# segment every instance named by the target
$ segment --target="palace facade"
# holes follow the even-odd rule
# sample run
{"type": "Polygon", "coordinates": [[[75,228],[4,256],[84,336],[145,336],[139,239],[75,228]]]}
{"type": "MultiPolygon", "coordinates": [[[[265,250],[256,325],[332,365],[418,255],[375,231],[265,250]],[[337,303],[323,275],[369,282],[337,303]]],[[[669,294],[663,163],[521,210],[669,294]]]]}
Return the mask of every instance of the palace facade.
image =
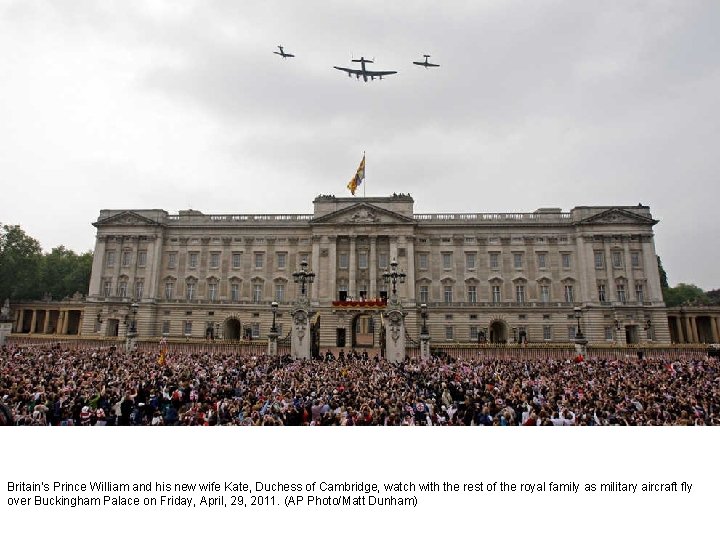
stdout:
{"type": "MultiPolygon", "coordinates": [[[[418,341],[421,325],[420,304],[427,304],[427,324],[432,342],[572,342],[577,329],[574,308],[582,307],[581,328],[590,343],[670,343],[667,314],[662,298],[652,229],[656,222],[647,206],[577,207],[568,212],[546,207],[531,213],[468,213],[416,214],[410,195],[398,194],[387,197],[316,197],[313,214],[207,214],[191,209],[173,215],[163,210],[102,210],[96,223],[97,238],[88,297],[80,314],[66,313],[61,320],[43,314],[42,326],[72,325],[84,336],[124,336],[134,321],[139,337],[185,337],[233,340],[266,338],[272,323],[271,302],[278,301],[277,324],[281,338],[291,329],[290,308],[299,291],[292,275],[304,260],[316,278],[307,287],[321,347],[379,347],[382,313],[391,286],[383,277],[394,260],[406,279],[397,285],[397,294],[406,312],[405,324],[409,341],[418,341]]],[[[15,331],[37,330],[37,313],[36,320],[19,313],[15,331]]]]}

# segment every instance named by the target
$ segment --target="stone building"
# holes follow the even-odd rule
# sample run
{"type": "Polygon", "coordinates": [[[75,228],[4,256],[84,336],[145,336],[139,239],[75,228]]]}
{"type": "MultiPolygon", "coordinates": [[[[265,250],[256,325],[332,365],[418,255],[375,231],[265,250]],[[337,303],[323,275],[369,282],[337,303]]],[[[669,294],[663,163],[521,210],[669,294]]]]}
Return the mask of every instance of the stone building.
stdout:
{"type": "MultiPolygon", "coordinates": [[[[573,340],[577,326],[573,308],[582,307],[581,329],[591,343],[671,342],[661,291],[653,237],[654,221],[647,206],[577,207],[568,212],[546,207],[531,213],[465,213],[415,214],[410,195],[396,194],[386,197],[316,197],[313,214],[207,214],[191,209],[173,215],[163,210],[102,210],[95,224],[97,235],[90,287],[78,330],[85,336],[124,336],[134,320],[139,337],[162,336],[234,340],[267,337],[271,323],[271,301],[278,301],[277,324],[281,338],[291,330],[289,310],[298,290],[292,276],[303,260],[316,277],[307,290],[321,347],[379,347],[381,319],[390,286],[382,277],[394,260],[406,278],[396,286],[407,315],[405,321],[409,343],[417,342],[420,327],[419,306],[426,303],[432,342],[567,342],[573,340]]],[[[22,315],[23,326],[32,324],[32,316],[22,315]]]]}

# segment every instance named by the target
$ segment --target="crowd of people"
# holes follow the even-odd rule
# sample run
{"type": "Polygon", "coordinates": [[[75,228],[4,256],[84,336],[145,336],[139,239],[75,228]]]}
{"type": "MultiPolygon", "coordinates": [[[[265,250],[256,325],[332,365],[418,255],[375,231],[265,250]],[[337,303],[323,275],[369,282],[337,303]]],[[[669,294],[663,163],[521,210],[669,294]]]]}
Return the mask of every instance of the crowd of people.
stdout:
{"type": "Polygon", "coordinates": [[[672,361],[660,357],[601,359],[591,357],[501,360],[459,359],[437,356],[425,361],[414,358],[397,365],[380,358],[352,353],[307,361],[294,361],[286,357],[169,353],[159,362],[158,354],[115,350],[70,350],[38,346],[0,348],[0,394],[7,424],[24,425],[136,426],[143,425],[291,425],[469,426],[604,425],[720,425],[720,367],[718,359],[696,354],[672,361]]]}

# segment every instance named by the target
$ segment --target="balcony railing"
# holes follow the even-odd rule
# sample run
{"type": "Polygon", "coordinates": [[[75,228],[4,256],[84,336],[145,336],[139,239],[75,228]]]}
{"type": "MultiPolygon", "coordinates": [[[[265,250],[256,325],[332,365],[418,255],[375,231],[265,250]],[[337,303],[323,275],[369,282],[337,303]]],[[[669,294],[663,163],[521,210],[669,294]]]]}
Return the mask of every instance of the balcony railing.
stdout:
{"type": "Polygon", "coordinates": [[[414,214],[413,218],[418,221],[451,221],[490,222],[555,223],[562,222],[564,223],[572,221],[572,216],[570,212],[562,212],[558,213],[448,213],[426,214],[414,214]]]}

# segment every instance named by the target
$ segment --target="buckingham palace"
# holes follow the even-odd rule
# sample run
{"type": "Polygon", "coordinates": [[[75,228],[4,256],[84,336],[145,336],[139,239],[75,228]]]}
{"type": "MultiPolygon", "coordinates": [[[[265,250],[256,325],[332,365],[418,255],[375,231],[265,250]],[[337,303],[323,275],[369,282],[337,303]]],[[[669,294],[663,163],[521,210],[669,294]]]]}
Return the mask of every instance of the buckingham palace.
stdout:
{"type": "Polygon", "coordinates": [[[392,288],[404,312],[407,340],[415,343],[423,329],[435,343],[548,343],[573,341],[580,326],[589,343],[670,343],[670,338],[653,237],[655,223],[648,206],[581,206],[565,212],[558,208],[542,208],[530,213],[414,213],[414,199],[406,193],[383,197],[338,197],[324,194],[314,198],[312,214],[208,214],[192,209],[173,214],[157,209],[102,210],[95,224],[97,234],[89,292],[76,324],[82,336],[125,336],[132,318],[132,329],[138,336],[218,340],[266,339],[273,323],[281,340],[292,332],[291,309],[303,286],[319,347],[375,348],[380,346],[383,314],[392,288]],[[315,279],[296,283],[301,268],[315,279]],[[390,269],[403,278],[389,283],[390,269]]]}

